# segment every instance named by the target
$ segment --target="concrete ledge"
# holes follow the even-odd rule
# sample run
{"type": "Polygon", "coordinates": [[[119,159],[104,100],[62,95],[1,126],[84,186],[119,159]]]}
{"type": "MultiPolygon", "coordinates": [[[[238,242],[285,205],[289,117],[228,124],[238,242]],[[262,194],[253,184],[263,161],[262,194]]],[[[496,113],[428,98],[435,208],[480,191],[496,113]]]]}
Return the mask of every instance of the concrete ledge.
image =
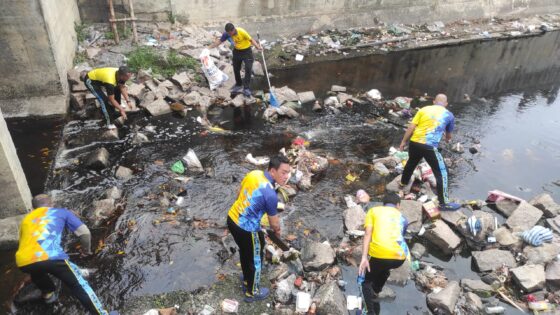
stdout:
{"type": "Polygon", "coordinates": [[[0,250],[8,250],[17,249],[19,242],[19,237],[20,225],[25,215],[20,215],[2,219],[0,219],[0,250]]]}
{"type": "Polygon", "coordinates": [[[7,99],[0,99],[0,108],[5,118],[33,116],[41,116],[62,115],[66,114],[69,102],[67,96],[61,94],[61,95],[25,98],[7,99]]]}

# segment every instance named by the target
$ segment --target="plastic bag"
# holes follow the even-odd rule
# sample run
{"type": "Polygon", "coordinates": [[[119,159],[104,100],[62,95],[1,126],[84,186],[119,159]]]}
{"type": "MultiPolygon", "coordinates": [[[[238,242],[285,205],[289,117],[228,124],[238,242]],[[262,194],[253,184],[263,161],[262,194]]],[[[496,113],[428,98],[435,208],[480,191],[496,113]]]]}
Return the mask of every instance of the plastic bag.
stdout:
{"type": "Polygon", "coordinates": [[[172,171],[178,174],[183,174],[185,171],[184,165],[183,165],[182,161],[178,161],[174,163],[171,168],[172,171]]]}
{"type": "Polygon", "coordinates": [[[210,52],[208,49],[204,49],[201,53],[199,57],[202,65],[202,69],[209,83],[210,90],[214,90],[230,78],[218,68],[214,63],[210,56],[210,52]]]}

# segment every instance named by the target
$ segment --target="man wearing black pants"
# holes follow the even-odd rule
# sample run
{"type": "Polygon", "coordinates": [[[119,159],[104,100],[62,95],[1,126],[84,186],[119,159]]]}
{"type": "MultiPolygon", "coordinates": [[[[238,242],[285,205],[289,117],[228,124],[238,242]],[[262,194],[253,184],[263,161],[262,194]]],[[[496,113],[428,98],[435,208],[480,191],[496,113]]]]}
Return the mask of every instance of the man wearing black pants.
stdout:
{"type": "Polygon", "coordinates": [[[288,159],[284,156],[277,156],[270,159],[268,170],[264,172],[259,170],[249,172],[242,181],[240,190],[237,199],[228,212],[227,224],[230,232],[239,248],[239,253],[243,276],[243,288],[245,292],[245,301],[249,303],[264,299],[269,295],[269,288],[259,288],[261,271],[263,260],[263,249],[265,245],[264,235],[261,229],[261,220],[264,214],[268,215],[269,224],[277,237],[281,237],[280,221],[277,214],[278,199],[274,188],[275,182],[283,186],[287,181],[291,171],[288,159]]]}
{"type": "Polygon", "coordinates": [[[238,93],[242,92],[247,98],[251,96],[250,84],[252,71],[252,67],[254,59],[252,51],[252,45],[256,47],[257,49],[262,50],[262,46],[257,42],[243,29],[239,27],[235,27],[232,23],[227,23],[225,26],[225,31],[220,38],[209,47],[212,48],[216,47],[225,41],[229,41],[233,47],[233,61],[232,59],[233,68],[236,84],[232,89],[232,93],[238,93]],[[245,74],[242,81],[240,72],[242,63],[244,64],[244,70],[245,74]]]}
{"type": "Polygon", "coordinates": [[[438,94],[434,100],[434,105],[427,106],[420,109],[416,114],[404,135],[399,149],[402,151],[410,138],[410,143],[408,148],[409,158],[404,168],[400,184],[402,188],[408,186],[412,175],[420,160],[424,158],[429,165],[436,179],[437,187],[437,192],[440,210],[456,210],[460,208],[460,204],[449,202],[448,191],[448,180],[447,169],[443,158],[438,150],[439,143],[444,134],[447,142],[451,141],[451,134],[454,128],[454,115],[446,108],[448,104],[446,95],[442,94],[438,94]]]}
{"type": "Polygon", "coordinates": [[[390,270],[400,267],[409,256],[409,250],[404,238],[408,222],[398,209],[400,205],[400,197],[394,193],[385,196],[383,200],[383,206],[373,207],[368,210],[365,221],[365,232],[362,250],[362,257],[359,269],[359,275],[365,275],[365,280],[362,286],[363,296],[367,307],[365,313],[368,314],[375,309],[375,300],[385,284],[390,274],[390,270]]]}
{"type": "Polygon", "coordinates": [[[70,292],[77,298],[90,314],[107,314],[93,290],[82,276],[79,268],[71,262],[61,246],[62,233],[66,227],[80,238],[82,254],[86,256],[91,255],[91,235],[89,229],[69,210],[62,208],[53,208],[51,200],[49,196],[42,194],[33,198],[33,211],[26,215],[21,224],[19,246],[16,256],[16,263],[22,272],[30,274],[32,282],[41,290],[44,301],[48,304],[57,301],[56,288],[49,275],[53,276],[59,279],[68,287],[70,292]]]}

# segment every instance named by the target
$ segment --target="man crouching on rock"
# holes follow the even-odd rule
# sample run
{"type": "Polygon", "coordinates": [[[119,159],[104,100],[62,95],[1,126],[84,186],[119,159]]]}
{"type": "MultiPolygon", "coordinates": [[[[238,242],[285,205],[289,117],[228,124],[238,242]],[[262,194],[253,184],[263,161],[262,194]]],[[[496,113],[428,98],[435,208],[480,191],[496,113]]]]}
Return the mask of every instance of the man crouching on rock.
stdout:
{"type": "Polygon", "coordinates": [[[261,219],[266,212],[268,216],[269,223],[276,236],[281,237],[281,231],[277,208],[278,201],[276,192],[274,188],[275,182],[283,186],[287,181],[291,172],[289,160],[284,156],[271,157],[267,171],[254,170],[248,173],[242,181],[238,197],[228,212],[227,226],[239,248],[240,259],[243,275],[243,289],[245,293],[245,302],[252,302],[265,299],[270,293],[268,288],[259,288],[263,255],[263,251],[265,244],[264,234],[261,230],[261,219]]]}
{"type": "Polygon", "coordinates": [[[382,290],[383,287],[390,274],[390,270],[400,267],[409,256],[409,250],[404,238],[408,223],[406,219],[399,211],[400,203],[400,197],[394,193],[390,193],[385,196],[383,200],[383,206],[373,207],[368,210],[365,221],[365,228],[366,230],[363,242],[362,257],[359,269],[359,275],[365,275],[365,280],[362,285],[363,294],[367,309],[374,310],[374,301],[382,290]]]}

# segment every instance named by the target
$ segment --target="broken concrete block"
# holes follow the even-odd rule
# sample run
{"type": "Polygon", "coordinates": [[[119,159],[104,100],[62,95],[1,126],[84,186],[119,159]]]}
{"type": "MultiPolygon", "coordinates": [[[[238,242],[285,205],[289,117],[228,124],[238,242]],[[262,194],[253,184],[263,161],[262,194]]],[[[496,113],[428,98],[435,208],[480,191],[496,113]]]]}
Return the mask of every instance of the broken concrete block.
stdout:
{"type": "Polygon", "coordinates": [[[346,101],[352,98],[352,96],[348,94],[344,93],[338,93],[337,96],[339,103],[344,105],[345,103],[346,105],[346,101]]]}
{"type": "Polygon", "coordinates": [[[116,209],[114,203],[114,199],[104,199],[100,200],[94,201],[93,206],[94,210],[92,215],[90,216],[90,220],[92,220],[94,226],[99,226],[101,223],[112,215],[116,209]]]}
{"type": "Polygon", "coordinates": [[[306,103],[315,101],[316,99],[315,95],[313,91],[305,91],[307,92],[303,92],[297,93],[298,98],[301,103],[306,103]]]}
{"type": "Polygon", "coordinates": [[[494,292],[493,288],[489,285],[480,280],[462,279],[461,280],[461,287],[465,290],[469,292],[472,292],[476,294],[481,297],[486,298],[490,297],[493,293],[494,292]]]}
{"type": "Polygon", "coordinates": [[[415,243],[410,251],[411,254],[414,258],[419,259],[425,254],[426,250],[425,246],[420,243],[415,243]]]}
{"type": "Polygon", "coordinates": [[[91,59],[97,56],[101,51],[101,49],[99,48],[91,47],[86,49],[86,53],[88,58],[91,59]]]}
{"type": "Polygon", "coordinates": [[[140,144],[144,143],[149,142],[149,140],[147,136],[142,133],[138,132],[133,136],[132,140],[132,144],[140,144]]]}
{"type": "Polygon", "coordinates": [[[119,140],[120,137],[119,136],[118,129],[114,128],[116,129],[112,129],[106,130],[100,135],[101,140],[110,141],[115,140],[119,140]]]}
{"type": "Polygon", "coordinates": [[[560,289],[560,261],[553,261],[553,262],[547,265],[546,268],[545,275],[546,279],[546,283],[548,287],[554,289],[552,290],[556,290],[560,289]]]}
{"type": "Polygon", "coordinates": [[[183,72],[179,74],[175,74],[171,79],[173,82],[179,86],[184,90],[188,88],[191,84],[191,81],[187,73],[185,72],[183,72]]]}
{"type": "Polygon", "coordinates": [[[121,166],[119,166],[116,171],[115,173],[115,177],[122,180],[126,180],[125,181],[129,179],[133,176],[133,172],[131,169],[121,166]]]}
{"type": "Polygon", "coordinates": [[[434,221],[434,228],[430,229],[425,232],[424,237],[443,252],[443,253],[448,255],[453,253],[453,251],[461,244],[461,239],[455,234],[451,228],[441,220],[434,221]]]}
{"type": "Polygon", "coordinates": [[[196,91],[191,91],[191,92],[184,96],[183,100],[187,106],[196,106],[200,103],[201,97],[200,93],[196,91]]]}
{"type": "Polygon", "coordinates": [[[292,296],[292,292],[294,289],[294,281],[296,280],[296,276],[297,275],[293,274],[287,278],[280,281],[277,286],[275,293],[275,300],[280,302],[281,303],[285,304],[289,302],[292,296]]]}
{"type": "Polygon", "coordinates": [[[556,217],[550,219],[546,219],[546,222],[548,226],[549,227],[554,231],[559,234],[560,234],[560,216],[556,216],[556,217]]]}
{"type": "Polygon", "coordinates": [[[158,116],[171,113],[172,111],[170,107],[166,101],[162,99],[158,99],[145,106],[146,110],[153,116],[158,116]]]}
{"type": "Polygon", "coordinates": [[[544,288],[546,280],[545,270],[543,265],[523,265],[525,266],[518,267],[511,270],[512,275],[515,282],[526,292],[533,292],[544,288]]]}
{"type": "Polygon", "coordinates": [[[487,271],[491,271],[504,265],[511,268],[516,266],[516,262],[514,257],[509,251],[505,250],[493,249],[482,251],[472,251],[472,259],[477,267],[479,271],[483,272],[487,271]]]}
{"type": "Polygon", "coordinates": [[[71,88],[71,90],[73,93],[78,92],[85,92],[89,91],[85,85],[84,82],[81,81],[77,83],[72,85],[71,88]]]}
{"type": "Polygon", "coordinates": [[[334,92],[346,92],[347,90],[347,88],[343,86],[336,85],[332,85],[331,87],[331,91],[334,92]]]}
{"type": "Polygon", "coordinates": [[[365,217],[365,213],[361,206],[357,206],[346,209],[344,212],[344,223],[347,231],[364,230],[365,217]]]}
{"type": "Polygon", "coordinates": [[[533,206],[541,210],[546,218],[552,218],[557,216],[560,212],[560,207],[549,194],[543,193],[533,198],[529,203],[533,206]]]}
{"type": "Polygon", "coordinates": [[[109,166],[109,152],[103,147],[99,149],[90,154],[87,158],[85,163],[88,168],[96,170],[100,170],[105,168],[109,166]]]}
{"type": "Polygon", "coordinates": [[[431,293],[427,295],[427,303],[430,308],[434,313],[439,314],[444,314],[448,315],[455,314],[455,306],[459,297],[460,292],[460,288],[459,284],[455,281],[451,281],[445,288],[437,293],[431,293]]]}
{"type": "Polygon", "coordinates": [[[277,108],[277,113],[282,116],[285,116],[291,118],[295,118],[299,117],[299,113],[293,109],[287,106],[279,106],[281,107],[277,108]]]}
{"type": "Polygon", "coordinates": [[[278,88],[279,89],[274,89],[273,91],[279,104],[283,104],[285,102],[292,101],[297,102],[299,99],[297,93],[285,85],[284,87],[278,88]]]}
{"type": "Polygon", "coordinates": [[[467,292],[465,295],[466,300],[466,304],[467,304],[474,314],[482,314],[483,309],[483,305],[482,301],[479,296],[471,292],[467,292]]]}
{"type": "Polygon", "coordinates": [[[317,305],[317,314],[342,315],[346,315],[349,313],[346,309],[346,300],[344,295],[336,283],[336,281],[331,281],[324,284],[319,288],[315,294],[314,299],[320,302],[317,305]]]}
{"type": "Polygon", "coordinates": [[[421,228],[422,222],[422,203],[414,200],[401,200],[400,211],[409,223],[407,230],[415,234],[419,232],[421,228]]]}
{"type": "Polygon", "coordinates": [[[456,211],[441,211],[440,213],[441,219],[451,226],[451,227],[458,228],[462,224],[468,220],[467,216],[463,213],[461,209],[460,209],[456,211]]]}
{"type": "Polygon", "coordinates": [[[264,72],[262,64],[259,61],[255,60],[254,61],[252,67],[252,71],[255,76],[265,76],[265,72],[264,72]]]}
{"type": "Polygon", "coordinates": [[[387,281],[388,283],[397,285],[401,286],[405,286],[407,282],[411,277],[412,273],[412,269],[411,268],[409,260],[405,260],[401,266],[397,268],[390,271],[390,275],[387,281]]]}
{"type": "Polygon", "coordinates": [[[544,264],[548,263],[556,258],[559,253],[560,255],[560,245],[553,241],[552,243],[545,243],[540,246],[536,247],[529,245],[526,246],[523,251],[524,256],[527,257],[527,264],[544,264]]]}
{"type": "Polygon", "coordinates": [[[373,165],[373,170],[378,174],[383,177],[388,176],[390,173],[389,169],[382,163],[381,163],[378,162],[373,165]]]}
{"type": "Polygon", "coordinates": [[[499,244],[503,246],[511,246],[519,243],[520,239],[512,233],[511,232],[507,227],[501,226],[503,227],[501,227],[494,231],[494,236],[499,244]]]}
{"type": "Polygon", "coordinates": [[[517,209],[513,212],[506,222],[506,224],[511,228],[513,232],[522,232],[530,229],[535,226],[542,216],[543,212],[535,207],[524,201],[522,201],[519,205],[517,209]]]}
{"type": "Polygon", "coordinates": [[[139,99],[144,93],[145,88],[144,84],[138,84],[134,83],[128,86],[127,87],[127,91],[128,95],[139,99]]]}
{"type": "Polygon", "coordinates": [[[518,207],[518,203],[512,200],[508,199],[504,199],[496,202],[496,207],[499,213],[500,212],[505,218],[509,217],[517,208],[518,207]]]}
{"type": "Polygon", "coordinates": [[[241,107],[245,105],[245,97],[241,94],[237,94],[232,100],[233,105],[236,107],[241,107]]]}
{"type": "Polygon", "coordinates": [[[113,199],[116,200],[121,198],[122,197],[122,193],[120,189],[119,189],[115,186],[112,187],[106,190],[104,194],[105,198],[109,199],[113,199]]]}
{"type": "Polygon", "coordinates": [[[67,73],[67,79],[71,86],[72,85],[77,84],[81,82],[82,82],[80,78],[81,73],[79,70],[75,69],[69,69],[67,73]]]}

